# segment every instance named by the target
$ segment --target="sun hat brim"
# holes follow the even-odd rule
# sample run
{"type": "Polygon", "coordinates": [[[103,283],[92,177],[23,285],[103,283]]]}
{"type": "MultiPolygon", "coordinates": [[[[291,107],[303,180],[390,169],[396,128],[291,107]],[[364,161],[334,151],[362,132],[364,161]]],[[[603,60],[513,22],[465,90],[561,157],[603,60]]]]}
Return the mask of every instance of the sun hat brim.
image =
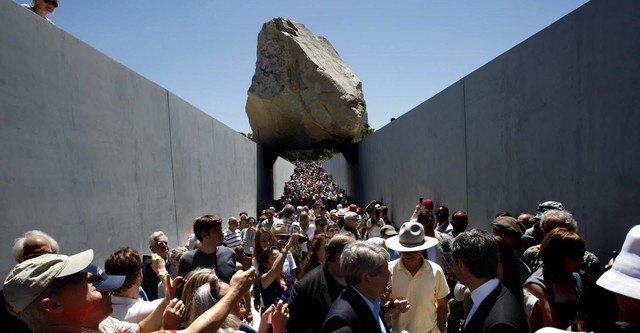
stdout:
{"type": "Polygon", "coordinates": [[[400,234],[386,239],[385,243],[389,249],[395,250],[399,252],[410,252],[424,250],[432,247],[438,244],[438,240],[436,238],[427,236],[424,237],[424,242],[412,243],[400,242],[400,234]]]}

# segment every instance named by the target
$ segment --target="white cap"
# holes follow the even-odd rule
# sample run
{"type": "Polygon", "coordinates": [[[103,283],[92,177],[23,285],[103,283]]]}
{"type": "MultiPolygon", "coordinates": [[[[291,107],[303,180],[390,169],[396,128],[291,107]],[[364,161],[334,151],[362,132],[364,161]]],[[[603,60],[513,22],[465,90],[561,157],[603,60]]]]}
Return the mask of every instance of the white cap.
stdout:
{"type": "Polygon", "coordinates": [[[51,284],[55,279],[71,275],[82,271],[90,265],[94,257],[94,253],[92,249],[71,256],[52,254],[45,254],[25,261],[16,265],[4,281],[4,293],[8,311],[15,315],[21,312],[30,304],[38,298],[51,284]]]}

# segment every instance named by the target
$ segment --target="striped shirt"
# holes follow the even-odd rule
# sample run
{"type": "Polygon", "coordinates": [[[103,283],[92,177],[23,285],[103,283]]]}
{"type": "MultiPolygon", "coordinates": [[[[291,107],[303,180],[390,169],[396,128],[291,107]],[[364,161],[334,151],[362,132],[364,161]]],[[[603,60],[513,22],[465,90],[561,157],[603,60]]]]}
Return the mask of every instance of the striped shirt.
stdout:
{"type": "Polygon", "coordinates": [[[237,248],[237,247],[241,246],[242,242],[241,234],[239,229],[234,230],[236,231],[230,231],[232,230],[228,229],[224,232],[224,241],[227,247],[233,249],[237,248]]]}

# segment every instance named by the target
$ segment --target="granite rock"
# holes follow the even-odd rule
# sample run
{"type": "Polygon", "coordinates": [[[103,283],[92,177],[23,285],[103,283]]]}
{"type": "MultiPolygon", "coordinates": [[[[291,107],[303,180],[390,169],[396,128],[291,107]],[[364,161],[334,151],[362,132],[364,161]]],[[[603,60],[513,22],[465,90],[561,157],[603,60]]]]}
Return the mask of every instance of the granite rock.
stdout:
{"type": "Polygon", "coordinates": [[[344,63],[334,48],[326,38],[315,35],[302,24],[283,18],[276,18],[264,24],[258,36],[258,43],[256,69],[249,89],[246,110],[253,133],[254,140],[263,145],[284,148],[302,148],[327,144],[352,142],[358,138],[366,117],[366,106],[362,90],[362,83],[344,63]]]}

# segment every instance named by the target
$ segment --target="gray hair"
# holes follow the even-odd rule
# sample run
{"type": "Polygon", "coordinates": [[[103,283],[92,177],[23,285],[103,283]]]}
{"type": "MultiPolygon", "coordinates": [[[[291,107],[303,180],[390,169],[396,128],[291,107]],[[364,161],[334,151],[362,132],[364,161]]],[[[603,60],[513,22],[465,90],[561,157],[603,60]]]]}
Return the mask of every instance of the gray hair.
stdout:
{"type": "Polygon", "coordinates": [[[23,236],[15,239],[13,244],[12,253],[14,258],[16,262],[20,262],[22,257],[24,256],[24,247],[26,240],[33,238],[42,238],[48,242],[50,247],[55,253],[59,253],[59,246],[55,239],[50,236],[44,232],[39,230],[31,230],[26,232],[23,236]]]}
{"type": "Polygon", "coordinates": [[[155,244],[155,239],[162,236],[166,237],[166,235],[161,231],[154,231],[149,237],[149,246],[150,248],[154,246],[155,244]]]}
{"type": "Polygon", "coordinates": [[[554,227],[564,227],[569,229],[577,233],[577,223],[573,216],[569,211],[565,210],[549,210],[543,213],[541,217],[540,225],[545,232],[549,232],[551,230],[546,230],[545,225],[547,225],[547,228],[549,223],[553,223],[554,227]]]}
{"type": "MultiPolygon", "coordinates": [[[[189,325],[210,308],[214,306],[219,300],[211,292],[211,287],[208,283],[199,287],[195,290],[191,304],[191,308],[189,312],[189,318],[187,318],[187,325],[189,325]]],[[[239,328],[241,324],[240,320],[234,315],[230,314],[225,320],[217,333],[235,332],[237,328],[239,328]]],[[[217,288],[219,290],[219,282],[216,282],[217,288]]],[[[251,311],[249,308],[247,311],[251,311]]]]}
{"type": "Polygon", "coordinates": [[[389,261],[389,254],[385,249],[379,246],[359,241],[347,245],[342,252],[340,263],[340,268],[347,284],[353,286],[361,282],[362,274],[366,273],[372,276],[376,276],[381,273],[380,267],[389,261]]]}

